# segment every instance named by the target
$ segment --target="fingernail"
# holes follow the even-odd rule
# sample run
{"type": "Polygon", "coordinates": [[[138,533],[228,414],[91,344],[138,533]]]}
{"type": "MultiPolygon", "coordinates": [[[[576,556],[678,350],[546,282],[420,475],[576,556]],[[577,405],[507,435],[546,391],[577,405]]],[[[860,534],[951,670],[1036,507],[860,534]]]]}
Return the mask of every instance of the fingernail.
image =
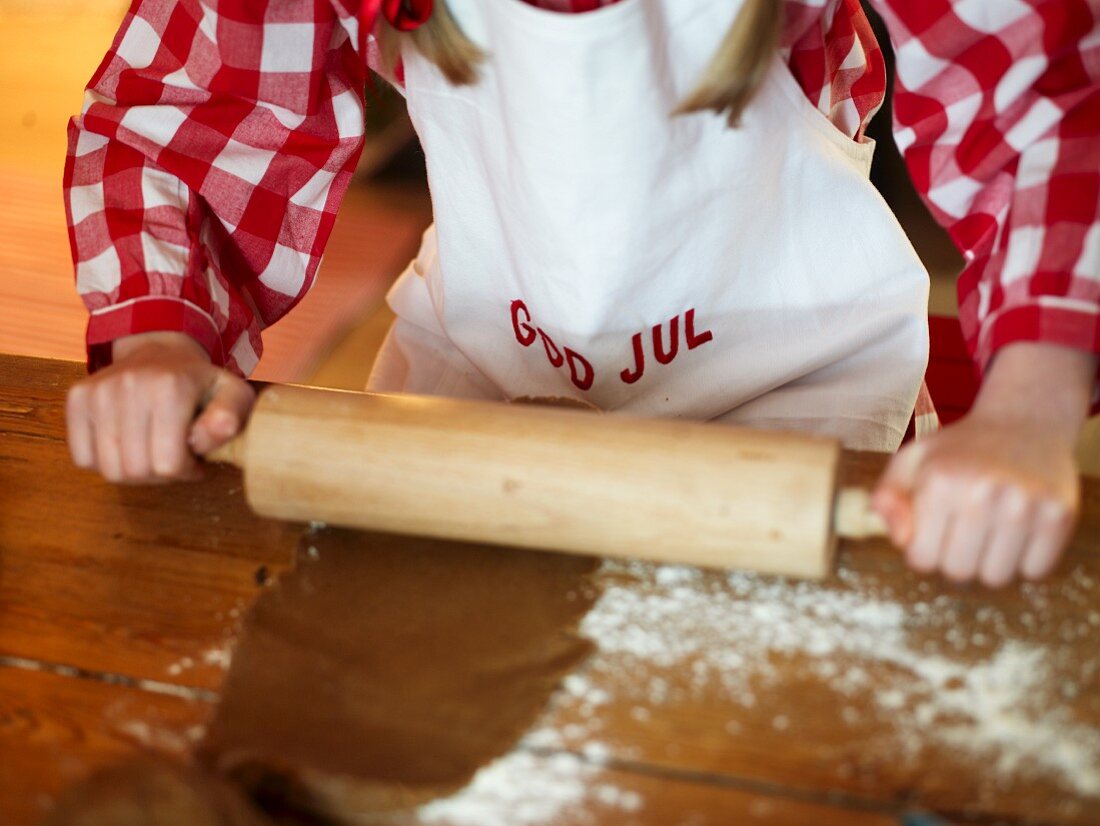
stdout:
{"type": "Polygon", "coordinates": [[[212,414],[211,424],[212,428],[221,436],[227,436],[231,435],[235,432],[237,425],[237,417],[228,411],[220,410],[212,414]]]}
{"type": "Polygon", "coordinates": [[[1044,563],[1032,561],[1029,557],[1022,564],[1020,570],[1022,576],[1027,580],[1034,581],[1042,579],[1046,573],[1047,565],[1044,563]]]}
{"type": "Polygon", "coordinates": [[[905,552],[905,559],[910,568],[920,573],[926,574],[930,573],[935,569],[937,560],[934,556],[930,556],[920,550],[916,550],[912,548],[907,548],[905,552]]]}

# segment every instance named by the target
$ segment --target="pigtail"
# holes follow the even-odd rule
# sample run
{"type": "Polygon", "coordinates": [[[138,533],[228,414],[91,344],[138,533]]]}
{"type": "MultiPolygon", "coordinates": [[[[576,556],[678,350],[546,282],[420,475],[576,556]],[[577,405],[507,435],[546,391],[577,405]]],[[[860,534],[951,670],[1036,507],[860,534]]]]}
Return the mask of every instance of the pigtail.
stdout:
{"type": "Polygon", "coordinates": [[[745,109],[762,86],[769,70],[771,60],[779,44],[782,18],[782,0],[744,0],[744,4],[738,15],[696,88],[676,109],[675,115],[708,110],[727,115],[732,126],[737,126],[745,109]]]}
{"type": "Polygon", "coordinates": [[[477,80],[477,66],[484,58],[484,52],[464,34],[447,7],[445,0],[436,0],[428,18],[423,24],[410,31],[398,31],[386,17],[381,16],[375,33],[384,65],[393,70],[399,58],[402,43],[407,40],[412,43],[422,56],[437,66],[447,79],[455,85],[471,84],[477,80]]]}

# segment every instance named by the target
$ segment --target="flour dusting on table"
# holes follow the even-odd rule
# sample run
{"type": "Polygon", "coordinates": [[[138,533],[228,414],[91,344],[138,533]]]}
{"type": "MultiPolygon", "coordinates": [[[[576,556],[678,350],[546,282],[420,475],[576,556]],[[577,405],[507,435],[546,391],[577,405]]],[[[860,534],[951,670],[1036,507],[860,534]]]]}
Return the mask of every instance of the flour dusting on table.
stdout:
{"type": "MultiPolygon", "coordinates": [[[[1019,585],[1025,609],[1001,610],[988,592],[957,593],[934,581],[913,579],[902,594],[872,575],[842,569],[832,583],[797,582],[740,572],[726,573],[637,562],[607,561],[599,573],[604,592],[579,629],[599,647],[586,669],[565,679],[559,704],[563,711],[525,737],[520,750],[485,768],[464,792],[424,809],[428,823],[532,826],[561,821],[584,823],[584,814],[599,803],[619,811],[618,823],[645,805],[638,793],[618,788],[602,768],[616,760],[641,756],[622,743],[611,743],[604,730],[603,707],[628,705],[631,719],[644,728],[666,704],[700,701],[700,707],[726,711],[707,734],[713,737],[752,737],[746,726],[766,708],[768,726],[793,738],[808,736],[801,708],[773,708],[779,687],[794,676],[824,693],[833,726],[849,728],[858,747],[920,767],[919,757],[929,748],[985,769],[994,793],[1025,778],[1044,778],[1071,795],[1060,805],[1073,814],[1081,797],[1100,797],[1100,730],[1075,718],[1069,706],[1080,691],[1094,690],[1100,656],[1072,661],[1073,649],[1048,642],[1100,638],[1100,611],[1083,611],[1085,619],[1053,627],[1047,607],[1056,599],[1081,607],[1096,605],[1093,579],[1080,567],[1058,584],[1019,585]],[[547,759],[530,751],[573,750],[547,759]]],[[[838,763],[837,778],[847,778],[856,768],[838,763]]]]}
{"type": "Polygon", "coordinates": [[[456,796],[427,805],[419,810],[419,818],[422,823],[452,826],[534,826],[554,822],[584,824],[601,822],[590,809],[592,801],[621,813],[637,811],[641,806],[641,798],[637,793],[620,789],[600,778],[601,770],[569,753],[561,753],[545,757],[522,751],[515,751],[479,771],[470,785],[456,796]]]}
{"type": "MultiPolygon", "coordinates": [[[[790,675],[792,663],[835,695],[840,718],[851,723],[865,717],[864,700],[869,695],[880,713],[889,717],[899,747],[911,753],[935,742],[991,761],[999,775],[1041,771],[1073,794],[1100,797],[1100,729],[1074,720],[1066,705],[1097,673],[1100,657],[1073,663],[1061,662],[1058,647],[1029,643],[1051,598],[1083,605],[1094,602],[1092,578],[1078,568],[1054,595],[1047,585],[1022,585],[1029,609],[1011,617],[973,594],[967,602],[925,581],[915,585],[919,592],[901,600],[891,589],[842,570],[839,585],[788,581],[741,572],[718,574],[682,567],[611,561],[602,570],[606,583],[602,598],[583,623],[581,632],[595,641],[604,656],[597,657],[584,676],[573,676],[565,688],[593,710],[608,701],[609,691],[626,692],[637,702],[633,714],[645,719],[650,707],[721,691],[734,707],[753,708],[768,690],[790,675]],[[690,673],[690,680],[669,680],[658,674],[638,685],[623,676],[661,672],[690,673]]],[[[1065,643],[1098,634],[1100,617],[1089,611],[1087,621],[1060,627],[1055,635],[1065,643]]],[[[774,716],[771,724],[777,731],[792,728],[797,709],[774,716]]],[[[728,727],[733,734],[740,727],[734,714],[728,727]]]]}

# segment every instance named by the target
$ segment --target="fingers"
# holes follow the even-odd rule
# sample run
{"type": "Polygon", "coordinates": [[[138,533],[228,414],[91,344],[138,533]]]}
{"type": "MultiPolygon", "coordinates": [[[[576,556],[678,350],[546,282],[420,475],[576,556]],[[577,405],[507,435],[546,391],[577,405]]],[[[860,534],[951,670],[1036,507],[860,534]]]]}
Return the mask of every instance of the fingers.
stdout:
{"type": "Polygon", "coordinates": [[[965,492],[960,490],[960,499],[955,502],[955,509],[950,526],[944,539],[944,546],[940,569],[945,577],[953,582],[964,583],[974,580],[978,573],[992,528],[992,518],[993,485],[984,480],[972,480],[965,492]]]}
{"type": "Polygon", "coordinates": [[[246,422],[256,395],[248,383],[227,373],[221,372],[211,389],[209,401],[191,429],[189,444],[196,454],[203,455],[220,446],[237,435],[246,422]]]}
{"type": "Polygon", "coordinates": [[[81,382],[71,387],[66,400],[66,420],[70,452],[75,465],[83,469],[94,470],[96,466],[95,461],[96,455],[92,422],[90,415],[87,384],[81,382]]]}
{"type": "Polygon", "coordinates": [[[889,536],[894,545],[900,547],[907,547],[913,538],[913,515],[911,503],[909,497],[893,488],[885,487],[881,485],[873,493],[871,504],[874,510],[882,517],[886,524],[889,536]]]}
{"type": "Polygon", "coordinates": [[[194,479],[199,477],[200,473],[197,463],[185,440],[196,408],[196,391],[176,377],[165,377],[154,391],[155,410],[152,416],[149,437],[149,449],[153,476],[160,479],[194,479]]]}
{"type": "Polygon", "coordinates": [[[203,394],[202,373],[191,370],[139,369],[109,370],[76,384],[69,392],[66,408],[70,450],[76,466],[97,471],[108,481],[119,483],[144,483],[196,478],[199,466],[187,446],[187,437],[198,402],[203,394]]]}
{"type": "Polygon", "coordinates": [[[149,404],[138,399],[139,388],[137,377],[132,374],[128,374],[122,377],[123,392],[131,402],[122,407],[117,418],[119,425],[117,436],[122,479],[117,481],[139,481],[152,477],[152,465],[149,447],[150,420],[152,412],[149,404]]]}
{"type": "Polygon", "coordinates": [[[933,479],[918,487],[914,500],[914,533],[912,541],[906,549],[906,561],[913,569],[923,573],[931,573],[939,567],[943,553],[952,515],[950,486],[939,480],[933,479]]]}
{"type": "Polygon", "coordinates": [[[1030,499],[1022,491],[1011,487],[1003,493],[1000,499],[998,514],[995,518],[997,529],[990,539],[987,550],[981,560],[978,576],[983,584],[994,589],[1008,585],[1015,578],[1028,538],[1028,530],[1033,508],[1030,499]]]}
{"type": "Polygon", "coordinates": [[[899,547],[906,547],[912,542],[914,527],[912,500],[912,492],[917,473],[924,456],[924,449],[922,444],[911,444],[898,452],[889,463],[872,496],[872,506],[885,519],[891,540],[899,547]]]}
{"type": "Polygon", "coordinates": [[[939,467],[923,470],[914,495],[913,518],[915,525],[913,539],[905,549],[907,564],[920,573],[938,573],[959,585],[978,581],[990,588],[1004,587],[1021,575],[1029,580],[1045,577],[1054,569],[1069,539],[1075,520],[1075,510],[1061,501],[1045,497],[1021,484],[1002,483],[998,485],[963,472],[954,472],[939,467]]]}
{"type": "Polygon", "coordinates": [[[1031,538],[1023,554],[1021,565],[1021,574],[1028,579],[1040,579],[1048,575],[1056,565],[1073,529],[1076,514],[1073,509],[1056,502],[1048,502],[1040,506],[1031,538]]]}
{"type": "Polygon", "coordinates": [[[119,434],[120,419],[116,396],[122,394],[113,387],[103,384],[95,385],[91,392],[91,407],[96,455],[95,465],[106,480],[113,482],[124,482],[119,434]]]}
{"type": "Polygon", "coordinates": [[[889,487],[905,493],[911,492],[917,480],[919,471],[927,451],[926,445],[922,442],[916,442],[906,445],[893,456],[886,469],[880,482],[880,487],[889,487]]]}

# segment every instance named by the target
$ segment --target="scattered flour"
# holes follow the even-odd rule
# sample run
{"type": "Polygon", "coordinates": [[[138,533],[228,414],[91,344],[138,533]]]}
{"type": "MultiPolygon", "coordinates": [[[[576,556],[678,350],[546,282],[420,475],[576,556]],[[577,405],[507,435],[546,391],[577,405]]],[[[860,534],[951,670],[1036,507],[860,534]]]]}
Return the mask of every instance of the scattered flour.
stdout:
{"type": "Polygon", "coordinates": [[[566,822],[579,825],[600,822],[588,806],[591,802],[623,812],[637,811],[643,803],[639,795],[599,780],[600,769],[566,752],[544,757],[523,751],[516,751],[492,763],[479,771],[470,785],[454,796],[431,803],[419,810],[419,822],[452,826],[535,826],[552,822],[566,822]]]}
{"type": "MultiPolygon", "coordinates": [[[[769,706],[771,690],[798,673],[835,697],[836,723],[858,729],[874,717],[876,737],[885,729],[890,751],[913,760],[929,747],[965,755],[968,764],[980,760],[1002,785],[1041,774],[1078,797],[1100,797],[1100,729],[1076,719],[1067,703],[1096,683],[1100,654],[1080,660],[1082,646],[1070,644],[1100,636],[1100,619],[1093,578],[1079,567],[1055,589],[1042,583],[1019,586],[1025,608],[1005,611],[978,598],[962,599],[926,581],[915,581],[906,593],[897,593],[871,576],[842,569],[836,581],[824,584],[637,562],[609,561],[601,568],[602,595],[579,629],[598,649],[586,669],[564,679],[562,695],[577,712],[566,725],[538,727],[526,735],[519,749],[483,768],[462,792],[419,809],[421,822],[454,826],[538,826],[550,823],[624,822],[645,803],[638,793],[617,787],[604,770],[616,760],[638,756],[603,736],[602,706],[627,703],[631,720],[644,727],[662,705],[719,696],[730,714],[714,728],[721,737],[749,736],[745,718],[757,713],[773,731],[799,736],[799,710],[769,706]],[[1078,620],[1055,620],[1048,609],[1055,599],[1081,607],[1078,620]],[[1058,640],[1067,645],[1034,643],[1034,639],[1058,640]]],[[[169,733],[133,720],[117,726],[123,734],[160,750],[182,751],[201,734],[201,728],[169,733]]],[[[201,653],[202,664],[228,668],[229,644],[201,653]]],[[[197,664],[185,657],[167,668],[173,676],[197,664]]],[[[838,777],[851,777],[852,766],[839,765],[838,777]]]]}
{"type": "Polygon", "coordinates": [[[151,725],[145,721],[133,719],[117,723],[115,730],[147,749],[163,754],[168,754],[181,757],[188,755],[193,747],[203,736],[205,729],[202,725],[191,726],[182,731],[162,725],[151,725]]]}
{"type": "Polygon", "coordinates": [[[166,668],[166,672],[171,676],[178,676],[185,671],[193,668],[195,664],[191,657],[184,657],[170,664],[166,668]]]}
{"type": "Polygon", "coordinates": [[[202,654],[202,660],[204,664],[214,666],[227,671],[231,662],[232,646],[228,641],[222,645],[214,647],[207,650],[202,654]]]}
{"type": "MultiPolygon", "coordinates": [[[[1040,645],[1030,640],[1055,638],[1067,643],[1098,634],[1100,611],[1085,611],[1084,620],[1053,629],[1048,607],[1053,599],[1085,607],[1096,604],[1092,578],[1079,568],[1055,590],[1049,585],[1021,585],[1026,609],[1003,610],[978,598],[964,599],[929,581],[915,581],[901,595],[872,576],[844,569],[832,583],[795,582],[745,573],[717,573],[686,567],[609,560],[600,571],[604,592],[579,629],[599,648],[585,670],[565,678],[558,704],[567,708],[566,724],[552,723],[528,732],[518,750],[482,770],[467,790],[421,809],[424,822],[471,826],[535,826],[552,822],[595,823],[594,809],[601,806],[617,811],[613,822],[623,822],[645,802],[636,792],[619,789],[602,770],[615,760],[639,756],[619,743],[607,743],[601,706],[628,703],[630,718],[641,726],[660,716],[660,705],[706,698],[705,706],[726,705],[730,716],[714,732],[725,737],[749,736],[746,719],[767,710],[764,720],[773,731],[799,736],[800,710],[775,707],[770,692],[796,674],[834,697],[835,724],[851,727],[857,737],[885,737],[884,753],[916,761],[928,747],[987,767],[998,787],[1042,775],[1078,797],[1100,797],[1100,730],[1074,718],[1066,703],[1100,671],[1100,655],[1080,661],[1081,646],[1040,645]]],[[[837,777],[851,778],[855,767],[841,762],[837,777]]]]}
{"type": "MultiPolygon", "coordinates": [[[[754,708],[770,688],[800,671],[836,695],[838,719],[851,727],[865,720],[868,697],[879,720],[888,720],[898,746],[912,758],[932,744],[988,760],[1003,780],[1024,772],[1043,773],[1067,790],[1082,796],[1100,796],[1100,729],[1075,719],[1064,701],[1078,695],[1077,681],[1088,682],[1100,666],[1100,658],[1061,662],[1080,648],[1033,644],[1036,628],[1067,643],[1092,635],[1099,621],[1064,622],[1053,636],[1044,610],[1053,598],[1084,606],[1095,603],[1093,580],[1079,567],[1055,595],[1047,585],[1022,585],[1029,611],[1011,617],[992,605],[976,605],[947,593],[929,597],[928,582],[915,583],[914,593],[904,595],[850,570],[841,572],[838,583],[793,582],[741,572],[722,574],[638,562],[607,562],[601,572],[606,589],[580,629],[601,651],[583,675],[572,675],[565,691],[580,701],[587,739],[599,738],[599,719],[584,712],[606,703],[612,694],[638,703],[630,714],[641,722],[650,717],[650,707],[721,693],[732,707],[754,708]]],[[[539,746],[568,746],[572,738],[549,729],[532,733],[527,742],[539,746]]],[[[783,709],[769,719],[777,732],[796,728],[797,710],[783,709]]],[[[742,730],[736,718],[726,728],[732,734],[742,730]]]]}
{"type": "Polygon", "coordinates": [[[232,640],[227,639],[220,645],[212,647],[198,654],[198,661],[194,658],[186,656],[169,664],[165,669],[167,674],[171,676],[180,676],[185,672],[193,669],[200,664],[216,667],[222,670],[228,670],[231,662],[232,648],[232,640]]]}

